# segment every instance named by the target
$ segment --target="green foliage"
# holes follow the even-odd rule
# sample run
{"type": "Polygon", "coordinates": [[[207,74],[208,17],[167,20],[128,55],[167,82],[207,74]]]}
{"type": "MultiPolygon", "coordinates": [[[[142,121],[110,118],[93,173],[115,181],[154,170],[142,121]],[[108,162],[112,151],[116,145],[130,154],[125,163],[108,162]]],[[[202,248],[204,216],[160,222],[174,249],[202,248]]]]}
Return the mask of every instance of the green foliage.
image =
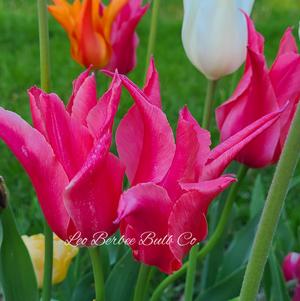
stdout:
{"type": "Polygon", "coordinates": [[[128,251],[119,261],[114,267],[109,276],[106,282],[105,288],[106,296],[106,301],[120,301],[118,300],[126,301],[130,301],[133,295],[134,290],[136,281],[138,275],[139,265],[136,261],[133,260],[132,256],[131,251],[128,251]]]}
{"type": "Polygon", "coordinates": [[[22,301],[27,300],[38,301],[38,291],[36,278],[30,256],[22,239],[17,230],[13,215],[9,207],[0,214],[1,224],[1,234],[0,239],[2,242],[0,250],[0,278],[2,287],[6,301],[22,301]]]}

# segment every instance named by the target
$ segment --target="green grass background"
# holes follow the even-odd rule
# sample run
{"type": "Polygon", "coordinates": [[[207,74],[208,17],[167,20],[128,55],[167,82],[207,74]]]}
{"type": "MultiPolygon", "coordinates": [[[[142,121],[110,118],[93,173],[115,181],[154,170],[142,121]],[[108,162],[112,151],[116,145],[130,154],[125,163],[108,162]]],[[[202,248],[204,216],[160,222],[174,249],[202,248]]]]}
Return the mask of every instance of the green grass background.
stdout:
{"type": "MultiPolygon", "coordinates": [[[[27,89],[34,85],[39,85],[39,58],[36,1],[30,0],[0,0],[0,105],[16,112],[30,122],[30,116],[27,89]]],[[[181,43],[182,1],[178,0],[162,0],[159,16],[157,42],[155,52],[155,60],[160,74],[163,103],[166,113],[173,127],[175,128],[179,109],[186,104],[199,121],[201,116],[205,94],[206,83],[205,79],[190,63],[186,57],[181,43]]],[[[28,178],[20,165],[1,141],[0,146],[0,174],[5,177],[11,196],[10,200],[17,217],[19,227],[22,233],[30,233],[41,232],[41,216],[34,192],[28,178]]],[[[257,0],[255,6],[253,16],[257,28],[266,38],[266,54],[270,63],[275,57],[280,39],[287,26],[295,27],[294,33],[297,34],[298,24],[300,17],[300,2],[296,0],[257,0]]],[[[69,43],[65,33],[59,25],[50,16],[50,29],[52,72],[52,89],[66,102],[71,93],[72,81],[83,70],[71,58],[69,52],[69,43]]],[[[149,12],[143,19],[138,29],[140,40],[140,46],[138,50],[138,66],[129,76],[140,85],[143,81],[145,66],[145,58],[150,20],[149,12]]],[[[240,195],[239,208],[241,217],[248,214],[247,207],[254,178],[258,172],[262,173],[266,191],[273,175],[274,167],[270,167],[263,171],[253,171],[249,176],[240,195]]],[[[288,214],[294,225],[294,231],[297,231],[300,218],[299,184],[288,196],[288,214]]],[[[216,98],[218,103],[225,101],[232,91],[232,76],[221,80],[216,98]]],[[[118,121],[132,103],[129,96],[124,92],[118,117],[118,121]]],[[[99,80],[99,90],[103,90],[107,82],[101,75],[99,80]]],[[[214,144],[218,143],[218,132],[215,127],[212,131],[214,144]]],[[[300,174],[298,167],[296,176],[300,174]]]]}

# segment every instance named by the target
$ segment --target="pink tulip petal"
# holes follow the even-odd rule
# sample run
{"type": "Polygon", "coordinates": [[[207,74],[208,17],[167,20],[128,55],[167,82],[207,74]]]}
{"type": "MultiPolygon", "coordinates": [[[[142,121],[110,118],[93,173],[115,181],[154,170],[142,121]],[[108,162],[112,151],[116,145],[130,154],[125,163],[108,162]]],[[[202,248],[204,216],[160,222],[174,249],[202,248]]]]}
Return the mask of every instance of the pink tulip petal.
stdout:
{"type": "Polygon", "coordinates": [[[143,89],[143,91],[147,97],[150,102],[160,108],[162,108],[161,98],[160,91],[160,86],[159,75],[156,69],[153,57],[152,57],[150,61],[149,67],[147,73],[146,79],[146,83],[143,89]]]}
{"type": "Polygon", "coordinates": [[[112,29],[111,37],[112,49],[112,56],[109,64],[106,68],[112,71],[116,69],[116,67],[121,74],[126,74],[134,68],[136,64],[136,49],[138,45],[139,40],[135,30],[140,20],[147,10],[149,6],[148,4],[141,8],[142,0],[130,0],[122,9],[114,22],[112,29]]]}
{"type": "Polygon", "coordinates": [[[64,206],[62,199],[62,195],[65,188],[68,183],[68,179],[61,165],[55,156],[52,149],[40,132],[33,128],[15,113],[0,108],[0,136],[20,162],[28,174],[34,187],[42,209],[46,219],[51,228],[60,238],[67,239],[67,227],[70,221],[69,216],[64,206]]]}
{"type": "Polygon", "coordinates": [[[211,201],[227,188],[228,186],[237,181],[237,179],[230,175],[225,175],[218,178],[212,180],[197,182],[199,183],[187,183],[181,182],[180,184],[183,190],[188,191],[196,191],[198,192],[201,199],[201,204],[199,204],[199,206],[201,205],[201,210],[205,215],[207,212],[208,206],[210,205],[211,201]]]}
{"type": "MultiPolygon", "coordinates": [[[[300,264],[300,254],[295,252],[291,252],[293,253],[289,253],[284,259],[282,266],[283,273],[286,281],[289,281],[297,278],[296,273],[296,268],[298,264],[299,262],[300,264]]],[[[299,275],[300,277],[300,274],[299,275]]]]}
{"type": "Polygon", "coordinates": [[[298,283],[294,291],[294,295],[292,300],[295,301],[300,301],[300,286],[298,283]]]}
{"type": "Polygon", "coordinates": [[[176,152],[171,166],[165,178],[161,184],[168,192],[171,199],[175,201],[182,194],[182,190],[179,184],[179,181],[196,182],[201,174],[206,161],[210,152],[210,147],[211,141],[209,132],[201,128],[186,107],[180,112],[176,138],[176,152]]]}
{"type": "Polygon", "coordinates": [[[79,90],[84,82],[89,76],[92,66],[91,66],[84,71],[74,80],[72,84],[73,84],[73,89],[72,94],[71,96],[68,104],[67,107],[68,112],[71,114],[73,105],[74,103],[74,99],[79,90]]]}
{"type": "Polygon", "coordinates": [[[254,23],[251,19],[246,13],[245,16],[247,21],[248,33],[248,48],[252,51],[258,54],[263,54],[264,50],[264,38],[260,33],[256,31],[254,23]]]}
{"type": "Polygon", "coordinates": [[[93,74],[84,79],[84,80],[79,87],[80,78],[73,84],[74,88],[73,95],[72,93],[71,99],[67,108],[72,118],[76,118],[78,122],[85,126],[87,126],[86,119],[91,109],[96,106],[97,102],[97,95],[95,75],[93,74]]]}
{"type": "Polygon", "coordinates": [[[93,142],[86,127],[79,124],[77,120],[71,118],[65,108],[63,103],[56,94],[46,94],[42,92],[38,92],[36,88],[31,88],[29,92],[33,117],[34,125],[46,138],[53,150],[57,158],[61,163],[70,179],[81,167],[92,146],[93,142]]]}
{"type": "Polygon", "coordinates": [[[134,255],[136,259],[146,264],[157,266],[161,271],[169,274],[180,267],[181,263],[174,256],[170,250],[168,242],[161,239],[168,238],[168,218],[172,208],[172,203],[167,193],[163,188],[152,183],[139,184],[131,188],[121,196],[119,210],[119,220],[121,220],[121,233],[127,238],[135,239],[135,244],[131,246],[134,255]],[[152,241],[150,238],[148,235],[152,235],[152,241]],[[155,238],[160,240],[155,242],[155,238]]]}
{"type": "Polygon", "coordinates": [[[121,81],[119,76],[116,72],[109,89],[101,98],[95,107],[91,109],[87,117],[87,122],[89,130],[91,134],[95,139],[99,139],[102,135],[104,133],[108,131],[111,133],[115,115],[117,111],[119,105],[121,94],[121,81]]]}
{"type": "Polygon", "coordinates": [[[289,27],[285,32],[280,42],[280,44],[277,56],[278,57],[274,60],[276,61],[282,55],[286,53],[298,53],[298,49],[297,44],[294,37],[293,36],[292,32],[292,28],[289,27]]]}
{"type": "Polygon", "coordinates": [[[193,245],[202,241],[207,236],[208,228],[206,217],[208,207],[215,197],[227,188],[235,179],[228,176],[224,176],[214,180],[197,183],[187,183],[181,184],[182,188],[189,191],[181,196],[174,205],[169,220],[169,231],[172,235],[174,239],[171,245],[171,249],[177,258],[181,259],[186,255],[193,245]]]}
{"type": "MultiPolygon", "coordinates": [[[[239,153],[247,144],[273,126],[277,126],[276,123],[278,122],[281,115],[282,111],[277,111],[264,116],[230,137],[212,150],[210,155],[203,175],[203,179],[212,179],[220,176],[225,169],[228,165],[239,153]]],[[[262,149],[260,149],[265,145],[260,145],[261,148],[258,149],[256,155],[258,157],[262,155],[262,149]]],[[[275,135],[279,130],[273,132],[276,139],[278,139],[275,135]]],[[[243,162],[244,161],[242,156],[240,156],[240,161],[243,162]]],[[[245,157],[245,161],[248,160],[249,157],[245,157]]],[[[260,158],[253,158],[258,159],[260,158]]]]}
{"type": "Polygon", "coordinates": [[[72,180],[66,190],[64,195],[65,205],[69,213],[73,220],[77,230],[81,232],[81,236],[88,239],[86,246],[91,245],[99,232],[105,232],[110,236],[117,230],[118,225],[113,223],[117,216],[117,211],[119,200],[122,190],[124,172],[124,168],[118,158],[109,153],[105,152],[106,147],[101,147],[111,140],[109,138],[106,143],[102,141],[95,148],[90,155],[81,170],[72,180]]]}
{"type": "Polygon", "coordinates": [[[153,182],[158,183],[163,179],[170,167],[175,153],[175,145],[172,130],[164,113],[156,106],[151,103],[143,92],[136,86],[125,76],[121,76],[123,84],[134,99],[136,106],[129,110],[129,111],[121,121],[116,133],[116,142],[119,155],[121,160],[126,165],[126,173],[132,185],[144,182],[153,182]]]}
{"type": "Polygon", "coordinates": [[[272,82],[279,106],[283,106],[287,101],[291,101],[293,103],[299,100],[300,94],[300,55],[293,53],[286,53],[277,58],[270,71],[270,78],[272,82]]]}
{"type": "Polygon", "coordinates": [[[183,194],[175,204],[173,208],[172,212],[169,218],[169,233],[173,236],[173,240],[170,247],[175,256],[181,261],[194,245],[205,239],[207,235],[208,231],[208,227],[206,217],[204,213],[201,209],[201,201],[202,197],[199,193],[195,192],[191,192],[183,194]]]}

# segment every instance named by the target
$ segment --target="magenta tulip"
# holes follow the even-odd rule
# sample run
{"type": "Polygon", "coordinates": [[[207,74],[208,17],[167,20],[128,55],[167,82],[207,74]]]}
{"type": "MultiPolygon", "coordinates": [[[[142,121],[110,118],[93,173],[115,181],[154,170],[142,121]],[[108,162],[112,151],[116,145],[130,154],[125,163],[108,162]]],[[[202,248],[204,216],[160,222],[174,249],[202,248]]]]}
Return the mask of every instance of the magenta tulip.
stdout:
{"type": "Polygon", "coordinates": [[[248,28],[248,49],[247,60],[244,74],[237,88],[230,99],[219,107],[216,111],[216,118],[221,134],[222,141],[227,139],[242,129],[263,116],[282,108],[286,107],[285,112],[277,122],[265,132],[250,143],[241,151],[237,157],[238,161],[254,168],[260,168],[277,162],[280,156],[284,143],[300,97],[300,56],[297,49],[296,43],[292,35],[291,29],[287,29],[281,41],[277,56],[271,68],[268,69],[263,51],[264,45],[264,41],[262,36],[256,32],[252,22],[247,16],[248,28]]]}
{"type": "Polygon", "coordinates": [[[221,175],[224,170],[246,144],[278,120],[280,112],[272,113],[264,117],[242,130],[222,144],[210,151],[211,140],[209,132],[201,128],[186,107],[180,112],[175,143],[171,127],[161,108],[161,101],[158,75],[152,60],[148,73],[146,86],[142,91],[125,76],[121,76],[122,82],[133,98],[135,103],[122,120],[117,130],[116,137],[117,148],[121,161],[125,164],[127,176],[131,184],[131,188],[123,193],[120,200],[118,222],[121,222],[121,232],[125,237],[134,241],[130,246],[136,259],[150,265],[156,266],[162,271],[169,274],[181,267],[182,259],[192,246],[204,239],[207,234],[207,226],[206,215],[208,207],[212,200],[232,183],[236,180],[232,175],[221,175]]]}
{"type": "Polygon", "coordinates": [[[0,137],[8,146],[23,166],[31,180],[47,222],[55,233],[63,240],[69,240],[71,236],[79,232],[82,239],[81,244],[90,245],[96,232],[105,231],[110,235],[114,233],[119,226],[113,223],[117,215],[117,209],[122,188],[124,169],[118,158],[109,152],[112,139],[112,128],[114,119],[119,103],[121,91],[121,81],[116,73],[108,91],[97,101],[95,76],[87,70],[74,82],[73,93],[66,109],[64,104],[56,94],[47,94],[35,87],[29,90],[33,127],[16,114],[0,107],[0,137]]]}
{"type": "Polygon", "coordinates": [[[282,266],[283,273],[286,280],[286,281],[297,280],[297,284],[294,290],[294,292],[293,301],[300,301],[300,283],[299,285],[300,277],[300,254],[298,253],[292,252],[294,253],[289,253],[284,259],[282,266]]]}

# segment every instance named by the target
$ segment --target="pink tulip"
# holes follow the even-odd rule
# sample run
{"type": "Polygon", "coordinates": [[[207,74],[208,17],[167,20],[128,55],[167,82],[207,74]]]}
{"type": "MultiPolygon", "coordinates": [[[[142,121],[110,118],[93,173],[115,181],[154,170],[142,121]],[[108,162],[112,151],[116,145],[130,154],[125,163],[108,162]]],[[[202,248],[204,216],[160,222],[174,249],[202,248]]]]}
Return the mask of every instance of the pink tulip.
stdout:
{"type": "Polygon", "coordinates": [[[207,232],[207,226],[206,215],[208,207],[214,198],[236,180],[232,175],[221,175],[224,170],[242,148],[255,137],[277,121],[281,112],[269,114],[242,130],[222,144],[210,151],[211,140],[209,132],[201,128],[186,107],[180,111],[175,143],[171,127],[161,108],[161,101],[158,74],[152,60],[148,73],[146,86],[141,90],[125,76],[121,76],[122,83],[131,95],[135,103],[122,120],[117,130],[116,137],[117,148],[121,161],[125,164],[127,176],[131,184],[131,188],[122,194],[118,211],[118,222],[121,221],[121,232],[125,237],[136,241],[131,247],[136,259],[150,265],[156,266],[165,273],[171,273],[180,268],[182,260],[191,247],[206,238],[207,232]]]}
{"type": "Polygon", "coordinates": [[[118,158],[109,152],[112,139],[112,130],[113,122],[119,103],[121,91],[121,82],[118,74],[116,74],[108,91],[97,101],[95,76],[87,70],[78,77],[73,86],[73,93],[66,109],[64,104],[56,94],[47,94],[35,87],[29,90],[30,103],[33,122],[33,127],[16,114],[0,107],[0,137],[8,146],[23,166],[30,178],[34,187],[46,220],[54,232],[63,240],[67,240],[76,233],[80,232],[82,239],[87,239],[80,244],[91,245],[94,233],[105,230],[110,235],[114,233],[118,226],[112,222],[116,219],[119,199],[121,193],[124,169],[118,158]]]}
{"type": "Polygon", "coordinates": [[[248,52],[245,70],[243,76],[231,98],[216,110],[216,118],[221,134],[222,142],[253,122],[265,115],[287,106],[285,112],[277,122],[265,132],[250,143],[241,151],[237,157],[238,161],[254,168],[260,168],[277,162],[279,158],[298,102],[300,97],[300,57],[290,27],[285,33],[281,41],[277,56],[271,68],[268,69],[263,51],[264,45],[264,41],[262,36],[256,32],[253,24],[248,16],[248,52]]]}
{"type": "Polygon", "coordinates": [[[286,280],[287,281],[295,280],[299,281],[295,288],[294,291],[293,301],[300,301],[300,286],[299,282],[300,278],[300,254],[295,252],[292,252],[287,255],[284,259],[282,266],[283,273],[286,280]]]}
{"type": "Polygon", "coordinates": [[[296,273],[296,267],[299,262],[300,264],[300,254],[299,254],[295,252],[291,252],[293,253],[289,253],[284,259],[282,266],[283,271],[285,279],[288,281],[292,280],[297,278],[296,273]]]}

